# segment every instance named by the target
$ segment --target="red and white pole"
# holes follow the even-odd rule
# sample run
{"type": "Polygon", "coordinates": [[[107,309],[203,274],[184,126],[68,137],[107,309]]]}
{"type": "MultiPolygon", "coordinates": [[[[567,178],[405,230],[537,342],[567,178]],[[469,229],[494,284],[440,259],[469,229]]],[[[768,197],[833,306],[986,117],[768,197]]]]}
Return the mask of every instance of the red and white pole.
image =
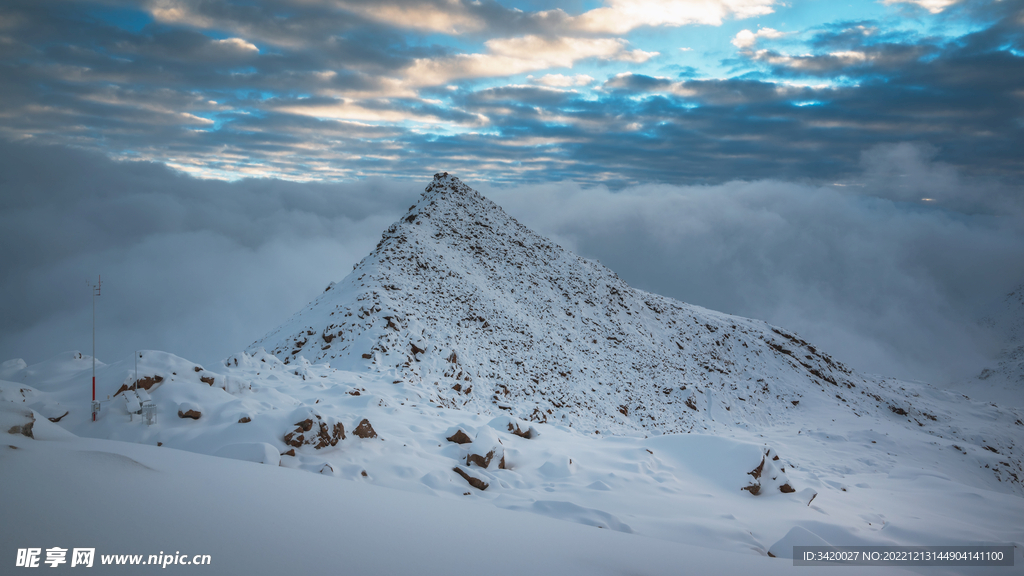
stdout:
{"type": "Polygon", "coordinates": [[[96,422],[96,411],[97,407],[95,385],[96,380],[95,375],[96,354],[95,345],[95,332],[96,318],[95,305],[96,297],[100,295],[101,281],[101,276],[98,276],[98,281],[97,285],[93,286],[93,291],[92,306],[93,310],[92,359],[92,421],[96,422]]]}

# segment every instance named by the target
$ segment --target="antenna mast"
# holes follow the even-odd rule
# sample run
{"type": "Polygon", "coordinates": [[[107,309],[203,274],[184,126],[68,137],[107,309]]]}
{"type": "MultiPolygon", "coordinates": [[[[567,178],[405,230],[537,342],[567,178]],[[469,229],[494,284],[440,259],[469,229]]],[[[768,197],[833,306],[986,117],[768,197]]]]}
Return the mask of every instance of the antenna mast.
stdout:
{"type": "Polygon", "coordinates": [[[96,361],[95,340],[96,312],[95,304],[97,296],[100,296],[102,283],[101,276],[98,276],[98,282],[94,285],[90,285],[92,289],[92,307],[93,315],[92,338],[92,421],[96,422],[96,415],[100,409],[100,405],[96,400],[95,365],[96,361]]]}

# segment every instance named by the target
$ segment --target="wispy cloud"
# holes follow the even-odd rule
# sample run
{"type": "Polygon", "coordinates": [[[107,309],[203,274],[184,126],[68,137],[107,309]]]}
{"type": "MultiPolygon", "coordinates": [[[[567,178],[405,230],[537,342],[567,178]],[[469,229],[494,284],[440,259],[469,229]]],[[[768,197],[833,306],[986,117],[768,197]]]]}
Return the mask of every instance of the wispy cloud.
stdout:
{"type": "Polygon", "coordinates": [[[883,0],[883,4],[889,5],[898,4],[909,4],[916,5],[934,14],[940,13],[949,7],[961,1],[962,0],[883,0]]]}
{"type": "Polygon", "coordinates": [[[570,20],[571,24],[580,29],[592,32],[616,34],[624,34],[642,26],[670,26],[675,27],[695,24],[720,26],[727,17],[741,19],[771,14],[777,1],[772,0],[610,0],[606,6],[588,11],[570,20]]]}
{"type": "Polygon", "coordinates": [[[430,86],[446,84],[452,80],[470,78],[501,77],[553,68],[572,68],[576,62],[590,58],[637,63],[643,62],[658,54],[635,49],[629,50],[627,41],[620,39],[525,36],[526,37],[494,39],[486,42],[487,53],[460,54],[438,58],[418,59],[402,73],[407,83],[418,86],[430,86]]]}

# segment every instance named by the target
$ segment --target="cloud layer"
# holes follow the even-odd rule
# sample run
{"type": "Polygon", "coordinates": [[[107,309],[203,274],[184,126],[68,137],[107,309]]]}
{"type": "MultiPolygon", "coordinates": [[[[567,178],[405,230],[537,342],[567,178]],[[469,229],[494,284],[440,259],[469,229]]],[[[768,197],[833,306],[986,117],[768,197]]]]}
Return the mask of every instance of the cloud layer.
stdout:
{"type": "MultiPolygon", "coordinates": [[[[615,190],[568,181],[511,187],[465,178],[525,224],[582,255],[602,261],[632,285],[706,307],[761,319],[792,329],[858,369],[937,381],[975,373],[995,347],[976,323],[988,306],[1024,279],[1024,213],[1005,200],[1010,191],[997,184],[973,179],[930,159],[928,150],[902,144],[894,149],[870,149],[863,154],[862,187],[826,187],[772,180],[699,186],[647,185],[615,190]],[[922,192],[901,188],[898,175],[907,175],[941,199],[945,194],[974,199],[955,210],[944,204],[906,200],[922,192]]],[[[32,363],[65,349],[89,350],[91,313],[88,281],[102,272],[105,286],[98,302],[98,356],[114,361],[137,349],[161,348],[207,364],[240,350],[298,310],[373,248],[379,234],[417,198],[430,175],[411,181],[374,180],[351,184],[292,183],[273,180],[243,180],[232,183],[196,180],[155,164],[111,161],[96,153],[53,147],[1,145],[0,152],[3,210],[0,233],[5,250],[0,259],[0,359],[23,357],[32,363]]]]}
{"type": "Polygon", "coordinates": [[[85,147],[116,157],[159,161],[200,176],[230,179],[264,176],[292,180],[337,181],[368,177],[412,177],[440,168],[509,185],[569,179],[614,187],[659,182],[695,184],[771,178],[821,183],[843,182],[860,174],[860,152],[878,145],[912,142],[933,149],[935,158],[967,174],[1018,181],[1024,178],[1018,151],[1024,147],[1024,11],[1019,2],[894,2],[865,20],[802,20],[807,10],[769,0],[610,0],[596,7],[533,1],[528,10],[492,1],[260,0],[256,2],[10,0],[0,10],[0,138],[85,147]]]}

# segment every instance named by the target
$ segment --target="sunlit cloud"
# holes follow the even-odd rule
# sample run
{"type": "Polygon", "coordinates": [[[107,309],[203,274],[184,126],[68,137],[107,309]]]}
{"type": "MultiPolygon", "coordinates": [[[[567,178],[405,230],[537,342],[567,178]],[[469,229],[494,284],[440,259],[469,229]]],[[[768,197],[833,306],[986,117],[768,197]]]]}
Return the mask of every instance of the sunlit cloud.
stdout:
{"type": "Polygon", "coordinates": [[[371,107],[369,102],[341,98],[328,101],[319,101],[307,103],[301,100],[273,108],[278,112],[308,116],[325,119],[371,122],[396,123],[411,122],[436,125],[449,124],[482,125],[488,120],[485,116],[475,114],[454,118],[450,116],[443,117],[438,114],[417,109],[413,107],[396,105],[386,102],[371,107]]]}
{"type": "Polygon", "coordinates": [[[552,87],[572,87],[585,86],[592,83],[596,80],[589,75],[581,74],[570,76],[559,74],[548,74],[538,78],[534,78],[530,77],[531,81],[537,84],[552,87]]]}
{"type": "Polygon", "coordinates": [[[239,38],[226,38],[228,39],[215,40],[215,43],[226,48],[242,52],[249,51],[258,53],[259,51],[258,46],[239,38]]]}
{"type": "Polygon", "coordinates": [[[900,4],[911,4],[916,5],[934,14],[940,13],[950,6],[951,6],[959,2],[961,0],[883,0],[883,4],[887,5],[900,4]]]}
{"type": "Polygon", "coordinates": [[[453,80],[471,78],[500,77],[553,68],[572,68],[576,62],[589,58],[611,61],[615,60],[635,63],[644,62],[658,53],[627,49],[628,43],[623,39],[600,38],[548,38],[537,36],[526,36],[515,38],[494,39],[486,42],[487,53],[460,54],[438,58],[417,59],[403,74],[405,81],[413,86],[431,86],[445,84],[453,80]]]}
{"type": "Polygon", "coordinates": [[[423,2],[417,3],[365,2],[350,2],[342,0],[337,5],[379,23],[405,28],[449,34],[458,34],[481,31],[487,26],[486,21],[478,16],[471,13],[463,2],[456,0],[435,4],[423,2]]]}
{"type": "Polygon", "coordinates": [[[642,26],[671,26],[675,27],[697,24],[716,26],[721,26],[726,18],[742,19],[770,14],[774,11],[775,0],[609,0],[608,5],[584,13],[572,19],[571,23],[578,29],[599,33],[623,34],[642,26]]]}
{"type": "Polygon", "coordinates": [[[731,43],[738,48],[749,48],[753,46],[759,38],[775,39],[783,37],[787,34],[771,28],[760,28],[757,32],[745,29],[736,34],[731,43]]]}

